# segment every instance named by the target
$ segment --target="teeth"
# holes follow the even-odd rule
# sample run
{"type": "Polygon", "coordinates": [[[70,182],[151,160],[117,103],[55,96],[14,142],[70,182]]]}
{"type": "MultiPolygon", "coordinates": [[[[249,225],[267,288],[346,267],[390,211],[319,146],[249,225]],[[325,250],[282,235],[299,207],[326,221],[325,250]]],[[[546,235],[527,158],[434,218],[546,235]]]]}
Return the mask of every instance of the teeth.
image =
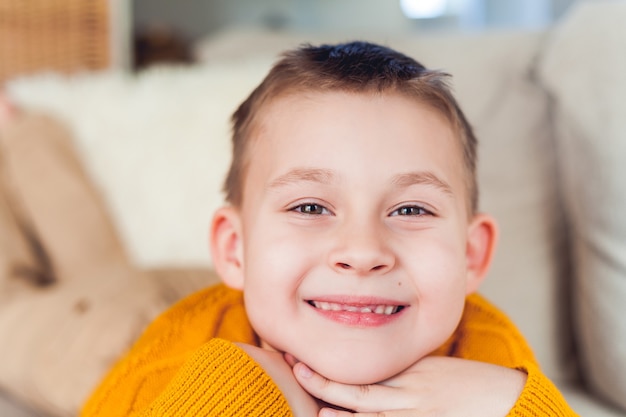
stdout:
{"type": "Polygon", "coordinates": [[[362,307],[351,305],[347,305],[335,303],[319,301],[311,301],[310,303],[315,307],[322,310],[331,311],[342,311],[364,313],[369,313],[389,315],[396,313],[399,309],[399,306],[389,305],[384,305],[366,306],[362,307]]]}
{"type": "Polygon", "coordinates": [[[388,306],[384,308],[386,309],[385,310],[384,314],[388,315],[392,314],[396,311],[397,307],[395,306],[388,306]]]}

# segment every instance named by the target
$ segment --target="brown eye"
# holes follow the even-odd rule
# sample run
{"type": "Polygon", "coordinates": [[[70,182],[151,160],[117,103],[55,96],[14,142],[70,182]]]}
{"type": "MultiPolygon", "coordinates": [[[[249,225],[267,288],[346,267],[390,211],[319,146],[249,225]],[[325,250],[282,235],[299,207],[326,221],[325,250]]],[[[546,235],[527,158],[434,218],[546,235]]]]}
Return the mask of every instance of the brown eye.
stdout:
{"type": "Polygon", "coordinates": [[[432,213],[422,207],[413,205],[414,206],[403,206],[395,210],[391,214],[391,216],[422,216],[427,215],[432,213]]]}
{"type": "Polygon", "coordinates": [[[312,203],[307,203],[296,206],[292,210],[303,214],[312,215],[320,215],[327,214],[330,212],[326,208],[321,205],[312,203]]]}

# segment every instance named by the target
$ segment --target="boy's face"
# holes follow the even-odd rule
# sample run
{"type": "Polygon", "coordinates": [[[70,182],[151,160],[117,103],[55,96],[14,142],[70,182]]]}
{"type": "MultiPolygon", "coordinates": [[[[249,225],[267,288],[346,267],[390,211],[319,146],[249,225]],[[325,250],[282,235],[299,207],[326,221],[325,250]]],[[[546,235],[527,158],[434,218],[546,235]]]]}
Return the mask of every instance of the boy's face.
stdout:
{"type": "Polygon", "coordinates": [[[465,174],[460,146],[445,118],[425,105],[396,94],[364,95],[337,92],[298,95],[277,99],[265,108],[249,149],[250,161],[245,181],[242,207],[231,210],[232,238],[224,239],[234,265],[223,279],[231,286],[243,289],[249,319],[264,343],[278,350],[288,352],[327,377],[340,382],[360,384],[378,382],[400,372],[444,343],[455,329],[462,313],[466,294],[474,290],[481,278],[468,267],[468,237],[476,227],[468,216],[465,174]]]}

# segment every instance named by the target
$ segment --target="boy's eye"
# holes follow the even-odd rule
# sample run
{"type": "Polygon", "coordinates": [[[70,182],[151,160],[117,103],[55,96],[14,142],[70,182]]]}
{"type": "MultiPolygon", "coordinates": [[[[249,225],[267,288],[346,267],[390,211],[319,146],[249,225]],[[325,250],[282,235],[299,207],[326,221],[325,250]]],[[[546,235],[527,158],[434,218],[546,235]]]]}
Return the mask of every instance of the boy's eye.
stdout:
{"type": "Polygon", "coordinates": [[[431,214],[431,212],[420,206],[413,205],[411,206],[403,206],[393,211],[389,216],[422,216],[431,214]]]}
{"type": "Polygon", "coordinates": [[[329,210],[323,206],[319,204],[311,203],[304,203],[306,204],[301,204],[294,207],[290,210],[300,213],[310,215],[321,215],[330,214],[329,210]]]}

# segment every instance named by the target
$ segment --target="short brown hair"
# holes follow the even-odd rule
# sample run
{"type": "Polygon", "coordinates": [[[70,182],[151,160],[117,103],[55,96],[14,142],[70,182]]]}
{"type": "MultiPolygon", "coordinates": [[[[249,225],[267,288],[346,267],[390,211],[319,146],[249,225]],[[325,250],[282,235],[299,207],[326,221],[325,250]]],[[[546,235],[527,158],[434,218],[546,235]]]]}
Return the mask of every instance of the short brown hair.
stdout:
{"type": "Polygon", "coordinates": [[[429,70],[415,60],[390,48],[372,43],[358,41],[349,43],[315,46],[307,45],[285,52],[261,83],[238,108],[232,116],[233,131],[232,140],[232,161],[224,186],[227,202],[239,207],[243,200],[243,183],[249,159],[246,153],[249,148],[248,143],[255,125],[255,119],[263,105],[276,98],[294,92],[309,92],[342,91],[352,93],[374,93],[395,92],[420,100],[442,113],[449,121],[461,142],[467,177],[467,185],[470,212],[476,212],[478,201],[478,188],[476,178],[476,153],[477,141],[472,129],[454,97],[448,84],[449,75],[441,71],[429,70]]]}

